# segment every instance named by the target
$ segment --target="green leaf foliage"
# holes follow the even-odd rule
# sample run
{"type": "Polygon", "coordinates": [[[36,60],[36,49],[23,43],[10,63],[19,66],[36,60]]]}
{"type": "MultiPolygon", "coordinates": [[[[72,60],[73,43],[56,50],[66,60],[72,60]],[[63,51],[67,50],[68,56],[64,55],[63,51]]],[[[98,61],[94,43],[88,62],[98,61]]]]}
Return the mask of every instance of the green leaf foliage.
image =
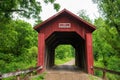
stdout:
{"type": "Polygon", "coordinates": [[[0,70],[2,73],[7,72],[14,71],[18,69],[23,69],[31,66],[35,66],[36,64],[37,49],[36,45],[37,47],[37,32],[35,32],[32,28],[30,24],[20,20],[12,21],[14,20],[8,20],[8,23],[0,22],[0,23],[2,26],[0,28],[0,70]],[[4,66],[4,70],[3,68],[4,66]]]}
{"type": "MultiPolygon", "coordinates": [[[[93,46],[94,58],[95,62],[94,60],[94,66],[110,69],[111,70],[120,71],[120,63],[119,65],[120,57],[120,39],[118,31],[116,27],[110,27],[113,26],[108,23],[108,21],[107,23],[108,19],[107,20],[100,17],[94,20],[94,25],[95,25],[97,29],[93,32],[93,46]]],[[[86,15],[86,13],[83,9],[82,11],[78,11],[80,12],[78,13],[80,17],[87,21],[91,22],[91,21],[88,15],[86,15]]],[[[107,74],[107,78],[110,80],[119,80],[120,78],[119,76],[108,73],[107,74]]],[[[96,70],[95,69],[95,73],[96,75],[101,77],[102,75],[102,71],[96,70]]],[[[94,0],[94,2],[98,1],[98,2],[102,1],[106,1],[104,0],[94,0]]],[[[107,5],[110,6],[112,5],[107,5]]],[[[109,1],[107,0],[105,0],[107,1],[109,1]]],[[[110,1],[112,0],[109,0],[110,1]]]]}
{"type": "MultiPolygon", "coordinates": [[[[95,66],[106,68],[111,70],[120,71],[120,67],[119,69],[120,65],[119,63],[120,59],[120,51],[119,53],[120,48],[119,41],[120,41],[119,36],[115,27],[109,27],[108,23],[107,25],[105,21],[106,20],[101,19],[103,18],[100,18],[96,19],[94,24],[97,26],[97,30],[93,32],[93,42],[94,54],[95,62],[95,66]]],[[[107,74],[107,78],[111,80],[118,80],[120,77],[116,76],[117,75],[107,74]]],[[[96,71],[95,70],[95,74],[100,76],[101,74],[102,76],[102,72],[96,71]]]]}
{"type": "Polygon", "coordinates": [[[60,7],[61,6],[57,3],[54,3],[54,9],[57,11],[59,11],[60,7]]]}
{"type": "Polygon", "coordinates": [[[55,64],[62,64],[72,59],[73,57],[74,59],[75,53],[75,49],[70,45],[60,45],[56,47],[55,52],[55,64]]]}
{"type": "MultiPolygon", "coordinates": [[[[7,54],[7,53],[11,53],[17,56],[18,55],[24,52],[25,49],[29,48],[35,43],[34,40],[34,36],[38,36],[34,34],[37,32],[34,32],[30,24],[27,23],[23,21],[18,20],[16,21],[10,21],[9,24],[4,24],[5,25],[0,27],[1,29],[0,34],[1,38],[0,36],[0,42],[1,46],[0,47],[0,51],[7,54]]],[[[2,24],[4,23],[0,23],[2,24]]]]}
{"type": "MultiPolygon", "coordinates": [[[[41,4],[43,4],[42,1],[36,0],[1,0],[0,3],[0,20],[4,18],[13,18],[17,16],[18,15],[20,17],[29,18],[40,19],[40,15],[39,17],[41,10],[42,12],[42,8],[41,4]]],[[[55,10],[58,11],[60,7],[60,5],[55,3],[54,4],[55,0],[44,0],[44,3],[51,3],[54,7],[55,10]]]]}
{"type": "Polygon", "coordinates": [[[34,17],[35,18],[39,17],[39,13],[41,12],[41,6],[40,2],[39,2],[35,0],[2,0],[0,3],[0,11],[2,16],[7,17],[13,17],[14,14],[12,13],[14,13],[18,14],[27,18],[34,17]]]}
{"type": "Polygon", "coordinates": [[[101,14],[102,12],[102,17],[103,15],[105,19],[106,17],[106,21],[109,25],[109,27],[115,27],[120,37],[120,0],[93,0],[94,2],[98,4],[101,14]]]}
{"type": "Polygon", "coordinates": [[[61,59],[63,59],[69,57],[73,57],[74,55],[74,48],[70,45],[61,45],[57,46],[57,48],[55,50],[55,57],[61,59]]]}

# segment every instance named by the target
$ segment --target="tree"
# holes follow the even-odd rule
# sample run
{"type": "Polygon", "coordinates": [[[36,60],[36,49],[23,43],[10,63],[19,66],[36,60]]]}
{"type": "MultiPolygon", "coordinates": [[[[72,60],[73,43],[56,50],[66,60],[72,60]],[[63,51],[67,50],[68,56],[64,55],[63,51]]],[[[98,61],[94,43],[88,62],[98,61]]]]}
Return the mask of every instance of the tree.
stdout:
{"type": "Polygon", "coordinates": [[[57,59],[61,59],[62,60],[68,58],[74,57],[75,54],[73,53],[75,52],[74,48],[70,45],[60,45],[56,47],[55,52],[55,56],[57,59]]]}
{"type": "Polygon", "coordinates": [[[33,30],[33,29],[30,24],[20,20],[13,21],[15,20],[9,20],[9,22],[5,24],[4,22],[0,22],[1,25],[5,25],[0,27],[0,71],[3,72],[7,72],[14,71],[14,70],[22,68],[23,69],[27,67],[33,66],[33,64],[35,65],[36,58],[37,54],[37,32],[33,30]],[[4,70],[3,68],[4,66],[4,70]]]}
{"type": "Polygon", "coordinates": [[[83,10],[85,9],[81,10],[77,13],[80,17],[81,18],[91,23],[92,23],[92,21],[89,17],[89,15],[87,15],[85,10],[83,10]]]}
{"type": "MultiPolygon", "coordinates": [[[[100,67],[107,68],[113,70],[119,71],[120,69],[119,67],[120,65],[119,63],[120,59],[119,60],[120,54],[119,56],[120,52],[120,42],[119,44],[120,39],[118,33],[118,29],[117,31],[116,27],[111,27],[110,24],[106,23],[106,19],[100,18],[94,20],[94,24],[97,28],[93,33],[93,48],[95,64],[93,65],[100,67]]],[[[110,74],[107,74],[108,79],[113,80],[118,80],[120,78],[119,76],[115,76],[110,74]]],[[[84,12],[81,12],[80,15],[80,17],[86,20],[88,20],[89,19],[90,21],[89,17],[87,15],[86,16],[84,12]]],[[[98,71],[96,72],[95,70],[95,74],[99,75],[103,74],[98,71]]],[[[93,0],[95,1],[97,0],[93,0]]]]}
{"type": "Polygon", "coordinates": [[[105,19],[106,17],[106,22],[108,23],[110,27],[115,27],[120,37],[120,0],[93,0],[93,2],[97,3],[101,12],[104,17],[105,19]]]}
{"type": "Polygon", "coordinates": [[[108,39],[107,38],[111,39],[109,38],[110,36],[111,35],[107,32],[110,30],[107,29],[108,25],[106,25],[104,20],[101,18],[99,18],[95,20],[95,25],[97,26],[97,30],[93,32],[93,42],[94,52],[94,56],[96,61],[101,60],[102,64],[103,64],[102,67],[107,67],[108,63],[107,61],[109,57],[110,57],[116,54],[113,53],[115,52],[111,45],[107,42],[108,39]],[[107,35],[102,35],[105,34],[107,35]]]}
{"type": "MultiPolygon", "coordinates": [[[[119,71],[120,70],[119,65],[120,67],[120,64],[117,62],[120,61],[119,56],[120,58],[119,53],[119,48],[120,48],[119,44],[120,44],[117,38],[119,37],[115,35],[118,34],[116,29],[117,28],[113,27],[110,28],[108,24],[106,24],[104,19],[100,18],[99,18],[95,20],[95,24],[97,27],[97,31],[96,29],[93,33],[93,44],[94,54],[95,62],[95,66],[107,68],[107,69],[119,71]]],[[[112,80],[114,80],[112,79],[116,80],[120,78],[118,76],[114,76],[110,74],[107,74],[107,77],[112,80]]],[[[97,72],[97,75],[100,75],[100,72],[97,72]]]]}
{"type": "MultiPolygon", "coordinates": [[[[42,1],[34,0],[0,0],[0,20],[4,18],[11,18],[15,17],[15,13],[16,14],[19,16],[27,18],[35,18],[40,19],[40,16],[39,15],[42,10],[42,5],[41,7],[42,2],[41,4],[42,1]]],[[[44,3],[48,4],[46,3],[52,3],[54,7],[55,10],[58,11],[60,7],[61,6],[57,3],[55,3],[55,0],[44,0],[44,3]]]]}
{"type": "Polygon", "coordinates": [[[109,27],[107,30],[108,30],[108,34],[110,34],[109,37],[110,38],[106,38],[107,42],[116,50],[119,56],[120,56],[120,48],[118,40],[119,42],[120,40],[120,7],[119,3],[120,5],[120,0],[92,0],[96,3],[97,3],[101,12],[103,17],[105,20],[104,20],[109,27]],[[114,29],[111,27],[115,27],[117,32],[116,31],[115,34],[114,31],[111,35],[112,30],[111,32],[112,29],[114,29]],[[111,30],[109,29],[110,27],[111,29],[111,30]],[[112,34],[114,33],[114,35],[112,34]]]}
{"type": "MultiPolygon", "coordinates": [[[[35,65],[36,61],[37,51],[37,32],[33,30],[32,26],[24,21],[20,20],[15,20],[15,17],[16,15],[23,18],[23,17],[29,19],[29,18],[33,18],[37,20],[35,21],[41,21],[39,15],[42,10],[41,1],[40,2],[37,0],[0,0],[0,71],[4,73],[4,72],[8,72],[13,71],[17,69],[23,68],[27,68],[31,66],[35,65]],[[4,70],[3,68],[4,66],[4,70]]],[[[55,0],[44,0],[44,4],[45,2],[46,4],[51,3],[53,5],[54,9],[58,11],[60,7],[60,5],[56,3],[55,4],[55,0]]]]}
{"type": "Polygon", "coordinates": [[[21,54],[25,52],[24,51],[34,45],[36,45],[37,41],[37,35],[33,30],[30,24],[29,24],[25,22],[20,20],[15,21],[11,20],[13,21],[9,21],[9,25],[8,23],[4,24],[4,22],[2,23],[1,21],[1,25],[5,25],[3,26],[1,26],[0,29],[0,37],[1,35],[0,40],[0,44],[1,44],[0,48],[0,52],[2,52],[6,54],[9,53],[16,55],[16,56],[21,54]]]}

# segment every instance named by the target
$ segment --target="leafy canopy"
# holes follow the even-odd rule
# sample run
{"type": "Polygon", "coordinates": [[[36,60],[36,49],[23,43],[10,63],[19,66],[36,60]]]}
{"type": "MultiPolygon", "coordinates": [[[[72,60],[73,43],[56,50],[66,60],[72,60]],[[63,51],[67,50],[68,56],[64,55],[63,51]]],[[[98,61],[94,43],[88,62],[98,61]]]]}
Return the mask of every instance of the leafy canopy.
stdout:
{"type": "Polygon", "coordinates": [[[93,0],[93,2],[97,3],[101,13],[102,13],[102,17],[103,15],[105,19],[106,17],[106,22],[108,23],[110,27],[114,27],[118,30],[117,31],[119,34],[120,36],[120,0],[93,0]]]}
{"type": "Polygon", "coordinates": [[[29,24],[25,22],[20,20],[17,20],[15,21],[12,20],[10,21],[9,22],[5,24],[6,23],[2,22],[4,23],[0,22],[1,25],[4,25],[0,27],[0,37],[1,35],[0,40],[0,52],[8,54],[7,53],[15,54],[13,55],[18,55],[22,54],[25,50],[26,49],[30,48],[32,46],[36,43],[37,43],[37,40],[35,40],[37,37],[37,35],[35,31],[33,31],[33,30],[30,24],[29,24]]]}
{"type": "MultiPolygon", "coordinates": [[[[4,17],[8,18],[12,18],[16,16],[14,15],[17,14],[19,16],[27,18],[33,18],[36,19],[34,18],[40,19],[40,16],[39,15],[42,10],[42,5],[41,7],[42,2],[41,4],[42,1],[36,0],[0,0],[0,19],[4,18],[4,17]]],[[[55,3],[55,0],[44,0],[45,3],[52,3],[55,10],[58,11],[60,9],[60,5],[57,3],[55,3]]]]}

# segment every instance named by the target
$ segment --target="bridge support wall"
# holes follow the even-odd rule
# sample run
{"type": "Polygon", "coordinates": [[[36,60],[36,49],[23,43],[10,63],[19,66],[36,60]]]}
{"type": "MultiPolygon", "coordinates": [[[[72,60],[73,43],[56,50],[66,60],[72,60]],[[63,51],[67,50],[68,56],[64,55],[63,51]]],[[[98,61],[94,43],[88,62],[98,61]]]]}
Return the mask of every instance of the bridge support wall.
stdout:
{"type": "Polygon", "coordinates": [[[44,33],[39,33],[38,36],[38,56],[37,60],[38,58],[37,62],[37,66],[42,66],[43,68],[40,72],[39,70],[38,73],[42,72],[44,70],[44,64],[45,50],[45,37],[44,33]]]}
{"type": "Polygon", "coordinates": [[[92,34],[90,33],[86,33],[86,59],[87,63],[86,61],[87,65],[87,71],[89,74],[93,74],[94,73],[93,68],[93,56],[92,52],[93,54],[92,47],[92,34]]]}

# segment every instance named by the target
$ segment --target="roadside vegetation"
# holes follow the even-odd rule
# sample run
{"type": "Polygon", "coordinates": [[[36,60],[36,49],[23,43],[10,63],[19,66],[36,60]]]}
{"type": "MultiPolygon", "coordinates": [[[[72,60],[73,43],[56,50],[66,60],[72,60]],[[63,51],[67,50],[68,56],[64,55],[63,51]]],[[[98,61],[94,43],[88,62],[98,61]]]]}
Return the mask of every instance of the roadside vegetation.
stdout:
{"type": "Polygon", "coordinates": [[[69,45],[60,45],[56,47],[55,52],[55,65],[64,64],[64,63],[69,61],[73,59],[74,59],[75,54],[75,50],[73,46],[69,45]]]}

